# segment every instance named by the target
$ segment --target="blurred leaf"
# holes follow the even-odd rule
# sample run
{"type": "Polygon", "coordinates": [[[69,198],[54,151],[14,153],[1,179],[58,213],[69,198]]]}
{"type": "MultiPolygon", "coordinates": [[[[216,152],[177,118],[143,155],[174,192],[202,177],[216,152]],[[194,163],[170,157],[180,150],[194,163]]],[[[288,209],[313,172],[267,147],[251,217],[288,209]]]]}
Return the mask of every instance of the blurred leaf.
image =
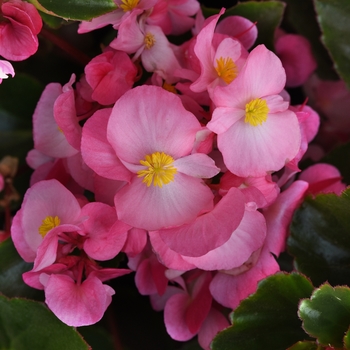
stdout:
{"type": "Polygon", "coordinates": [[[84,327],[80,327],[78,328],[78,332],[82,335],[86,342],[90,345],[93,350],[115,350],[112,338],[110,333],[108,333],[105,329],[100,326],[96,325],[91,325],[93,326],[84,327]]]}
{"type": "Polygon", "coordinates": [[[347,0],[315,0],[315,7],[317,14],[317,19],[320,25],[322,33],[322,40],[329,52],[334,62],[335,69],[346,83],[350,89],[350,67],[349,63],[350,59],[350,44],[349,40],[350,32],[350,2],[347,0]]]}
{"type": "Polygon", "coordinates": [[[305,341],[300,341],[298,342],[286,350],[318,350],[320,349],[316,343],[317,342],[305,341]]]}
{"type": "Polygon", "coordinates": [[[1,293],[9,297],[25,297],[38,299],[42,299],[42,291],[39,291],[28,286],[23,282],[22,275],[25,272],[31,270],[33,264],[27,263],[20,257],[15,248],[13,244],[11,239],[8,239],[1,243],[0,244],[0,293],[1,293]]]}
{"type": "MultiPolygon", "coordinates": [[[[262,2],[252,1],[244,3],[240,3],[235,6],[228,9],[226,11],[222,18],[229,16],[236,15],[244,17],[254,22],[257,22],[258,34],[256,45],[261,44],[266,44],[264,45],[272,51],[274,47],[274,34],[276,29],[281,23],[284,11],[285,5],[283,2],[275,1],[266,1],[262,2]]],[[[218,13],[219,9],[213,9],[202,7],[203,12],[205,17],[218,13]]]]}
{"type": "Polygon", "coordinates": [[[343,341],[345,349],[348,349],[346,350],[350,349],[350,328],[346,333],[346,334],[343,339],[343,341]]]}
{"type": "Polygon", "coordinates": [[[48,14],[41,11],[39,11],[40,15],[45,23],[46,24],[53,29],[57,29],[60,28],[64,20],[61,18],[54,16],[48,14]]]}
{"type": "Polygon", "coordinates": [[[308,340],[309,338],[304,332],[301,327],[301,322],[298,317],[297,313],[299,300],[310,296],[314,286],[302,275],[295,273],[287,274],[279,273],[262,280],[259,284],[256,293],[241,302],[237,309],[234,312],[232,318],[232,326],[219,333],[214,339],[212,345],[212,350],[244,350],[265,349],[284,350],[295,343],[300,340],[308,340]]]}
{"type": "Polygon", "coordinates": [[[292,30],[308,39],[311,45],[313,53],[317,62],[317,73],[320,78],[325,79],[334,80],[338,78],[334,70],[332,61],[328,52],[320,40],[321,33],[316,18],[313,2],[312,0],[282,0],[287,4],[285,16],[285,23],[292,30]]]}
{"type": "Polygon", "coordinates": [[[18,298],[10,299],[0,295],[0,343],[2,349],[21,350],[35,349],[56,350],[88,350],[89,346],[84,341],[74,328],[66,325],[56,318],[54,314],[45,307],[42,303],[18,298]]]}
{"type": "Polygon", "coordinates": [[[0,130],[5,131],[21,129],[27,129],[31,130],[32,126],[32,115],[42,91],[43,87],[38,81],[30,76],[16,72],[15,78],[9,78],[0,85],[0,130]]]}
{"type": "Polygon", "coordinates": [[[306,332],[317,339],[319,343],[325,346],[330,345],[341,348],[343,347],[343,339],[345,332],[349,329],[350,321],[350,291],[349,287],[332,287],[328,284],[324,284],[318,289],[314,291],[310,299],[303,300],[300,304],[299,309],[299,315],[303,322],[303,327],[306,332]]]}
{"type": "Polygon", "coordinates": [[[349,161],[350,157],[350,141],[349,143],[339,146],[334,149],[323,158],[322,158],[320,162],[323,162],[331,164],[338,168],[343,178],[343,182],[347,184],[350,184],[350,165],[349,161]]]}
{"type": "Polygon", "coordinates": [[[317,198],[307,197],[304,202],[294,215],[291,226],[291,233],[287,242],[288,251],[295,257],[295,265],[297,270],[308,276],[312,281],[317,286],[326,281],[334,285],[341,284],[350,284],[349,266],[350,264],[350,222],[349,218],[350,208],[350,188],[343,192],[342,196],[338,196],[334,194],[322,194],[315,196],[317,198]]]}
{"type": "Polygon", "coordinates": [[[49,15],[60,17],[65,19],[78,20],[89,20],[107,13],[116,9],[116,5],[113,0],[62,0],[58,1],[46,0],[28,0],[39,10],[49,15]]]}

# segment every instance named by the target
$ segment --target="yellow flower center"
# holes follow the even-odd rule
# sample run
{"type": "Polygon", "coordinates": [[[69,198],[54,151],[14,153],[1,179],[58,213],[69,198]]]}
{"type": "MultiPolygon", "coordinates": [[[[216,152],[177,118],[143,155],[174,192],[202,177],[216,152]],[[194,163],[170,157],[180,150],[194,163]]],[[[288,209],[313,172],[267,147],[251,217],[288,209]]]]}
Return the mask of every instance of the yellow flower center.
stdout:
{"type": "Polygon", "coordinates": [[[221,57],[218,59],[216,59],[216,65],[215,69],[219,77],[223,80],[228,84],[230,83],[237,77],[238,71],[237,67],[234,62],[230,57],[226,57],[226,58],[221,57]]]}
{"type": "Polygon", "coordinates": [[[162,88],[163,86],[163,90],[164,89],[175,94],[177,94],[177,91],[174,85],[169,84],[165,82],[164,81],[162,88]]]}
{"type": "Polygon", "coordinates": [[[168,184],[174,180],[174,176],[177,172],[177,169],[172,165],[174,160],[171,156],[166,154],[162,152],[156,152],[145,156],[145,160],[140,160],[140,163],[148,168],[137,172],[138,177],[145,177],[142,181],[144,183],[149,187],[153,183],[154,186],[159,186],[161,189],[163,185],[168,184]]]}
{"type": "Polygon", "coordinates": [[[148,32],[145,36],[144,41],[146,49],[149,49],[153,47],[155,43],[156,42],[153,34],[149,33],[148,32]]]}
{"type": "Polygon", "coordinates": [[[139,1],[140,0],[121,0],[122,4],[120,6],[123,10],[125,12],[130,11],[136,7],[138,5],[139,1]]]}
{"type": "Polygon", "coordinates": [[[253,126],[261,125],[261,124],[267,120],[267,116],[269,111],[269,109],[265,100],[258,98],[253,100],[246,104],[245,111],[246,112],[245,117],[245,123],[249,123],[253,126]]]}
{"type": "Polygon", "coordinates": [[[60,224],[60,220],[58,216],[52,217],[54,216],[47,216],[42,222],[41,226],[39,228],[39,232],[42,237],[46,237],[44,236],[52,229],[60,224]]]}

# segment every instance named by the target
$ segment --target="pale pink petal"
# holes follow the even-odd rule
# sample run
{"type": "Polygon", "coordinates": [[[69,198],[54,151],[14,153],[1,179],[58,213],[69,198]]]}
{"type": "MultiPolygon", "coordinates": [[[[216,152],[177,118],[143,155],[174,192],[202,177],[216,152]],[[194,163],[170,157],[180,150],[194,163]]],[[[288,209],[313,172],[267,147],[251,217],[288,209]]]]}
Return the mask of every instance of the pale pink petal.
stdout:
{"type": "Polygon", "coordinates": [[[83,34],[92,31],[106,26],[110,24],[115,25],[119,25],[121,19],[125,12],[120,9],[116,10],[100,16],[96,17],[89,21],[82,21],[79,25],[78,32],[79,34],[83,34]]]}
{"type": "Polygon", "coordinates": [[[260,125],[254,126],[241,120],[237,122],[222,134],[218,135],[218,146],[223,155],[225,163],[229,170],[235,174],[242,177],[253,176],[265,176],[267,173],[279,170],[289,161],[293,159],[299,150],[301,138],[299,124],[296,115],[292,112],[288,110],[278,113],[268,114],[267,120],[260,125]]]}
{"type": "Polygon", "coordinates": [[[219,173],[220,169],[215,166],[215,162],[208,156],[205,154],[199,153],[195,153],[197,154],[192,154],[178,159],[173,163],[174,167],[180,172],[187,175],[200,178],[209,178],[213,177],[219,173]]]}
{"type": "Polygon", "coordinates": [[[74,282],[69,276],[63,275],[51,275],[48,280],[45,290],[45,302],[51,310],[60,320],[70,326],[77,327],[90,325],[99,321],[102,317],[108,306],[111,302],[114,291],[111,287],[102,284],[100,280],[95,277],[91,277],[87,279],[79,285],[74,282]]]}
{"type": "Polygon", "coordinates": [[[7,79],[9,74],[13,77],[14,77],[15,73],[14,69],[10,62],[4,60],[0,60],[0,84],[2,81],[2,79],[7,79]]]}
{"type": "Polygon", "coordinates": [[[156,186],[147,187],[140,178],[134,177],[130,185],[125,186],[115,195],[115,205],[119,219],[132,226],[148,230],[157,230],[161,228],[183,224],[194,220],[199,213],[205,210],[211,210],[213,195],[209,187],[205,186],[200,180],[177,172],[173,181],[165,185],[161,188],[156,186]]]}
{"type": "Polygon", "coordinates": [[[163,152],[171,156],[175,159],[189,154],[193,146],[196,132],[201,129],[199,122],[193,114],[185,110],[178,96],[159,87],[153,86],[141,86],[133,89],[124,94],[116,103],[112,111],[107,128],[107,138],[111,144],[119,158],[131,164],[140,164],[140,160],[144,160],[145,155],[157,152],[163,152]]]}
{"type": "Polygon", "coordinates": [[[245,113],[244,109],[239,108],[225,107],[218,107],[213,110],[212,118],[207,125],[209,129],[217,134],[220,134],[225,132],[235,123],[244,117],[245,113]]]}
{"type": "Polygon", "coordinates": [[[183,255],[194,257],[201,256],[218,247],[225,243],[231,236],[233,231],[237,228],[240,223],[244,213],[244,197],[238,189],[232,188],[218,203],[213,210],[198,217],[193,223],[187,224],[177,227],[161,230],[159,232],[161,238],[171,249],[183,255]],[[218,232],[214,236],[213,232],[218,232]]]}
{"type": "Polygon", "coordinates": [[[161,296],[157,294],[150,295],[150,300],[152,307],[155,311],[160,311],[164,310],[166,303],[170,297],[174,295],[179,293],[179,291],[182,291],[177,287],[173,286],[169,285],[171,286],[167,286],[166,292],[161,296]]]}

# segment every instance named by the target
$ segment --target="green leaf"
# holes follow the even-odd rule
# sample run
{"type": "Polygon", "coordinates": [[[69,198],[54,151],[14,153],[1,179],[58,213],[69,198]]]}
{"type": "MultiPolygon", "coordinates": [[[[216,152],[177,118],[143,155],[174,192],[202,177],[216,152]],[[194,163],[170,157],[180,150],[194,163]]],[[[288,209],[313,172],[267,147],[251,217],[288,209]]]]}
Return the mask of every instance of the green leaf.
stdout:
{"type": "Polygon", "coordinates": [[[347,0],[315,0],[315,7],[317,14],[317,18],[323,34],[322,40],[329,52],[334,62],[335,68],[338,73],[347,84],[350,89],[350,67],[349,63],[350,59],[350,45],[349,41],[350,31],[350,24],[349,20],[350,16],[350,2],[347,0]]]}
{"type": "Polygon", "coordinates": [[[57,29],[60,28],[64,21],[63,19],[55,16],[50,15],[41,11],[39,11],[40,15],[45,23],[46,24],[51,28],[53,29],[57,29]]]}
{"type": "Polygon", "coordinates": [[[340,196],[333,194],[320,194],[315,198],[307,197],[304,202],[294,215],[291,226],[291,233],[287,242],[288,251],[295,257],[295,266],[297,270],[308,276],[312,281],[317,286],[326,281],[334,285],[341,284],[350,284],[350,276],[348,272],[350,263],[350,222],[349,218],[350,208],[350,187],[340,196]]]}
{"type": "Polygon", "coordinates": [[[265,349],[284,350],[295,343],[300,340],[308,340],[309,338],[303,331],[301,327],[301,322],[298,318],[297,313],[299,300],[305,298],[310,297],[314,286],[302,275],[295,273],[287,274],[279,273],[262,280],[259,284],[256,293],[241,302],[237,309],[233,312],[232,321],[233,325],[219,333],[213,340],[212,345],[212,350],[244,350],[265,349]]]}
{"type": "Polygon", "coordinates": [[[66,325],[56,318],[54,314],[45,307],[42,303],[18,298],[10,299],[0,295],[0,339],[1,349],[18,350],[38,349],[53,350],[88,350],[89,346],[84,341],[74,328],[66,325]]]}
{"type": "Polygon", "coordinates": [[[18,254],[13,244],[11,239],[8,239],[1,243],[0,244],[0,293],[1,293],[9,297],[25,297],[38,299],[42,299],[42,291],[39,291],[28,286],[23,282],[22,275],[23,273],[32,269],[32,264],[25,262],[18,254]]]}
{"type": "Polygon", "coordinates": [[[350,349],[350,331],[349,329],[346,333],[346,335],[344,337],[343,341],[345,349],[348,349],[346,350],[350,349]]]}
{"type": "Polygon", "coordinates": [[[58,1],[46,0],[29,0],[39,10],[49,15],[60,17],[69,20],[90,20],[95,17],[97,17],[112,11],[116,9],[116,5],[113,0],[62,0],[58,1]]]}
{"type": "Polygon", "coordinates": [[[318,350],[320,349],[316,343],[317,342],[307,341],[300,341],[298,342],[286,350],[318,350]]]}
{"type": "Polygon", "coordinates": [[[310,299],[303,300],[300,304],[298,313],[303,322],[303,327],[307,333],[316,338],[321,345],[331,345],[335,347],[343,347],[343,340],[344,334],[348,331],[350,323],[350,291],[349,287],[336,287],[334,288],[328,284],[324,284],[318,289],[314,291],[310,299]]]}
{"type": "Polygon", "coordinates": [[[336,80],[338,77],[334,70],[333,63],[328,52],[320,40],[321,32],[316,19],[316,14],[312,0],[282,0],[287,4],[284,21],[284,25],[291,31],[298,33],[308,39],[311,45],[314,56],[317,62],[317,73],[320,78],[328,80],[336,80]]]}
{"type": "Polygon", "coordinates": [[[96,325],[91,325],[93,326],[84,327],[80,327],[78,328],[78,332],[82,335],[86,342],[90,345],[93,350],[115,350],[111,334],[106,331],[105,329],[100,326],[96,325]]]}
{"type": "MultiPolygon", "coordinates": [[[[258,34],[256,45],[261,44],[266,44],[264,45],[272,51],[274,47],[274,33],[276,29],[281,23],[284,11],[285,5],[283,2],[275,1],[266,1],[262,2],[252,1],[240,3],[235,6],[228,9],[226,11],[222,18],[234,15],[238,15],[247,18],[253,22],[257,22],[258,34]]],[[[202,7],[205,17],[218,13],[220,10],[202,7]]]]}

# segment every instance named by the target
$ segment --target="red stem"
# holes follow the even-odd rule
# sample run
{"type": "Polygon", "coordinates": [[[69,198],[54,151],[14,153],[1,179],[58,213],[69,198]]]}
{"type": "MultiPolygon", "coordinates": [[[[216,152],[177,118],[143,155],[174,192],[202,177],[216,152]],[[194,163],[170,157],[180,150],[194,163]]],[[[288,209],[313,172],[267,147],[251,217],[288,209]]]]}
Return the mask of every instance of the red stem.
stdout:
{"type": "Polygon", "coordinates": [[[53,43],[58,47],[71,56],[71,57],[84,66],[92,59],[89,56],[77,49],[73,46],[52,32],[43,27],[40,33],[43,37],[47,39],[53,43]]]}

